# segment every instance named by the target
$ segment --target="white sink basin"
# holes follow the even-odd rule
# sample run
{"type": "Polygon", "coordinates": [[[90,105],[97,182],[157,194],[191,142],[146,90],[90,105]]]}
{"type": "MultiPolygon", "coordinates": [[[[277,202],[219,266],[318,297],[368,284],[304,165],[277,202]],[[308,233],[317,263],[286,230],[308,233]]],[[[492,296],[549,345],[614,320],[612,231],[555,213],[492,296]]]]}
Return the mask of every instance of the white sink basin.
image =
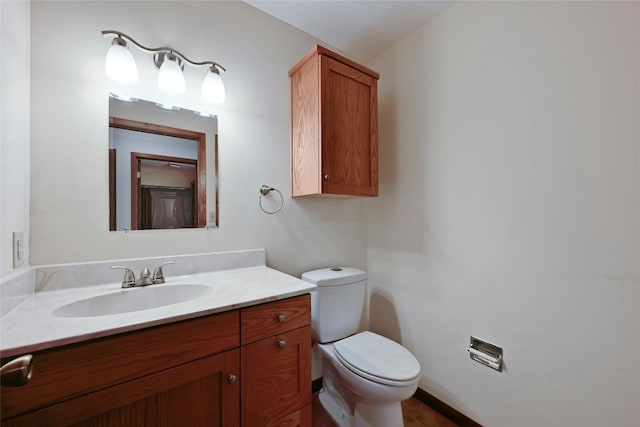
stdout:
{"type": "Polygon", "coordinates": [[[111,315],[146,310],[176,304],[205,296],[213,290],[210,286],[198,284],[182,284],[184,285],[152,286],[133,288],[96,296],[73,302],[55,309],[52,314],[57,317],[87,317],[111,315]]]}

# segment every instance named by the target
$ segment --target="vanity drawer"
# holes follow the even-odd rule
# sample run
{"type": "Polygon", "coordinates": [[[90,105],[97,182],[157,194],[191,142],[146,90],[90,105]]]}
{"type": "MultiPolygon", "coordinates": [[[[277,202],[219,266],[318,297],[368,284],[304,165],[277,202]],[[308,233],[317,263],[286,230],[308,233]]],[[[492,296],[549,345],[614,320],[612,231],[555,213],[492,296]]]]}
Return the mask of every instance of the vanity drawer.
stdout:
{"type": "Polygon", "coordinates": [[[33,376],[26,385],[19,387],[2,387],[2,419],[7,418],[71,398],[148,375],[239,346],[239,314],[237,310],[229,312],[160,326],[33,353],[33,376]]]}
{"type": "Polygon", "coordinates": [[[241,310],[241,344],[243,345],[287,331],[310,325],[311,321],[310,293],[299,296],[247,308],[241,310]]]}

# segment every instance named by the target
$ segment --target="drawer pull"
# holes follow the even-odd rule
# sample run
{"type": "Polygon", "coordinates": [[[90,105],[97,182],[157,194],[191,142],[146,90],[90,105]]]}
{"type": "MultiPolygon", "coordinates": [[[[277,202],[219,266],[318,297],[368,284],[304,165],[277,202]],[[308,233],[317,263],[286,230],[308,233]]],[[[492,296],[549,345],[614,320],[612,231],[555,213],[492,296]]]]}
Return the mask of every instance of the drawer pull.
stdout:
{"type": "Polygon", "coordinates": [[[0,381],[2,386],[16,387],[26,385],[32,377],[32,363],[33,355],[28,354],[9,361],[0,368],[0,381]]]}
{"type": "Polygon", "coordinates": [[[237,376],[233,374],[229,374],[227,380],[229,384],[235,384],[237,380],[237,376]]]}
{"type": "Polygon", "coordinates": [[[286,317],[285,315],[281,314],[280,314],[276,317],[277,319],[277,321],[281,323],[285,321],[286,317]]]}
{"type": "Polygon", "coordinates": [[[278,345],[280,348],[284,348],[286,345],[286,341],[282,340],[280,340],[279,342],[278,340],[278,345]]]}

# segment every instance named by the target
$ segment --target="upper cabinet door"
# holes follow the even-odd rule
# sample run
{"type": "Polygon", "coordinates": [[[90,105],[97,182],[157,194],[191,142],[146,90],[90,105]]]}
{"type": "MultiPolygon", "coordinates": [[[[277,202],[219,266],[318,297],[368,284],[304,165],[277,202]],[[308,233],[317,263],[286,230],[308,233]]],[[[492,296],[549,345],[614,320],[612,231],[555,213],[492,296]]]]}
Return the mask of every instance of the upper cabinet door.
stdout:
{"type": "Polygon", "coordinates": [[[292,114],[291,150],[292,196],[319,196],[336,197],[377,196],[378,184],[377,74],[365,67],[317,45],[289,73],[291,78],[292,114]]]}
{"type": "Polygon", "coordinates": [[[377,122],[377,80],[353,68],[321,54],[321,108],[322,156],[323,193],[348,195],[377,196],[378,139],[377,122]]]}

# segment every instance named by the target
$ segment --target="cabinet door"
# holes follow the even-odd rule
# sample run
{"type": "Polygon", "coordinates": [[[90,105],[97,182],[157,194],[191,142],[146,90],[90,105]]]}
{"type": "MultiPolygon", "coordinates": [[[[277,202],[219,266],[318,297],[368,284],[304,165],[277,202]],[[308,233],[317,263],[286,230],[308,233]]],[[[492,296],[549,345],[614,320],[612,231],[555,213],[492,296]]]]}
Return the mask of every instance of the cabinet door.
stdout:
{"type": "Polygon", "coordinates": [[[194,426],[239,426],[239,382],[237,378],[239,370],[239,349],[234,349],[218,355],[208,357],[124,383],[3,421],[3,427],[24,426],[81,426],[86,427],[129,426],[194,426]]]}
{"type": "Polygon", "coordinates": [[[27,385],[19,387],[2,387],[0,403],[2,420],[49,406],[123,383],[231,349],[239,346],[239,311],[233,311],[174,323],[37,352],[33,356],[33,376],[27,385]]]}
{"type": "Polygon", "coordinates": [[[377,196],[378,178],[378,153],[377,106],[377,80],[362,72],[326,56],[321,54],[321,90],[322,188],[323,193],[352,195],[377,196]]]}
{"type": "MultiPolygon", "coordinates": [[[[278,421],[290,414],[296,413],[311,403],[311,356],[311,330],[310,325],[252,343],[242,347],[242,424],[248,427],[265,426],[273,424],[280,425],[278,421]]],[[[296,414],[298,420],[302,420],[301,425],[307,425],[307,417],[296,414]]],[[[302,410],[302,415],[307,414],[302,410]]]]}

